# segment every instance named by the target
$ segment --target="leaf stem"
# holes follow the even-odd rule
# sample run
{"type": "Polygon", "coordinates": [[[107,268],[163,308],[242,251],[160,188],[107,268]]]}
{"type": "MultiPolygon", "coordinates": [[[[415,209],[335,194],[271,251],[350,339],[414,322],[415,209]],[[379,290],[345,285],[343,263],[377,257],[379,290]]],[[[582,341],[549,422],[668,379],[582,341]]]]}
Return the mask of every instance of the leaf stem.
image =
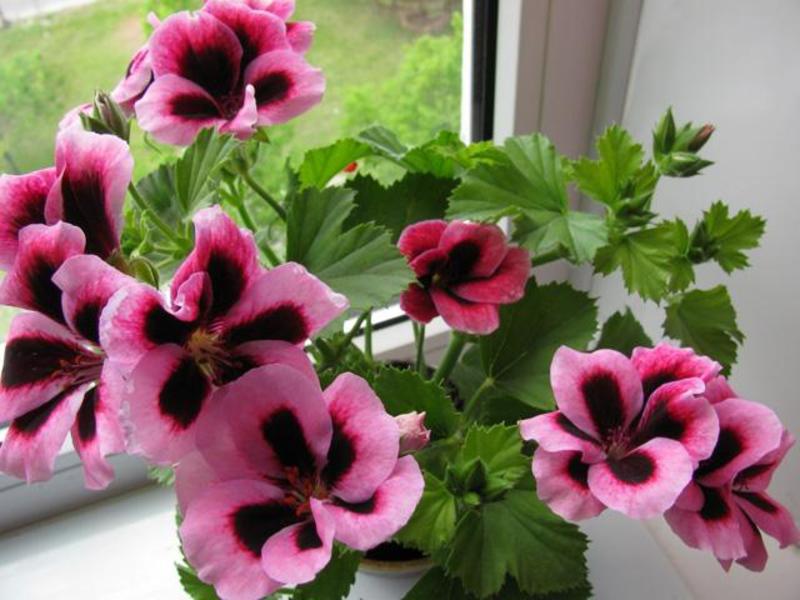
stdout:
{"type": "Polygon", "coordinates": [[[364,327],[365,328],[364,335],[364,351],[366,358],[367,356],[368,361],[373,362],[373,358],[372,335],[373,331],[372,324],[372,312],[371,310],[367,312],[367,316],[364,327]]]}
{"type": "Polygon", "coordinates": [[[559,250],[553,250],[548,252],[534,256],[531,260],[532,267],[536,267],[544,265],[562,258],[562,256],[559,250]]]}
{"type": "MultiPolygon", "coordinates": [[[[245,205],[243,200],[236,203],[236,207],[247,228],[256,236],[257,232],[257,227],[249,211],[245,205]]],[[[266,257],[271,266],[275,267],[281,264],[281,260],[273,250],[267,242],[257,244],[266,257]]]]}
{"type": "Polygon", "coordinates": [[[173,230],[167,223],[163,221],[154,208],[150,204],[138,191],[133,183],[128,184],[128,191],[132,197],[135,203],[151,222],[171,241],[180,249],[184,249],[188,248],[188,244],[186,240],[175,234],[173,230]]]}
{"type": "Polygon", "coordinates": [[[259,183],[255,181],[247,170],[241,168],[240,173],[242,178],[249,187],[269,205],[284,222],[287,220],[287,214],[285,210],[259,183]]]}
{"type": "Polygon", "coordinates": [[[433,376],[432,380],[437,383],[442,383],[449,377],[458,361],[465,346],[468,338],[463,334],[453,330],[447,350],[433,376]]]}
{"type": "Polygon", "coordinates": [[[424,376],[425,360],[424,356],[425,334],[425,325],[412,321],[412,325],[414,329],[416,352],[415,371],[424,376]]]}
{"type": "Polygon", "coordinates": [[[482,395],[494,385],[494,379],[491,377],[487,377],[475,391],[465,404],[464,415],[466,421],[474,421],[476,416],[475,412],[476,412],[478,405],[478,401],[482,395]]]}

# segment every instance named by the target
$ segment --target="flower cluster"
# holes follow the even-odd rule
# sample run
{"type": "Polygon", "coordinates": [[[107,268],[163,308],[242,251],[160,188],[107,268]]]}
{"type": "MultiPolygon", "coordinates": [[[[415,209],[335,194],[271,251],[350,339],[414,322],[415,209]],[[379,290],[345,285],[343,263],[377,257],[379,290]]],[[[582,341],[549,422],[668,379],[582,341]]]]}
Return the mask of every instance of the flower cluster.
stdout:
{"type": "Polygon", "coordinates": [[[737,397],[720,374],[721,365],[690,350],[662,344],[654,348],[635,348],[631,358],[610,349],[584,353],[563,347],[556,352],[551,367],[551,384],[559,410],[520,422],[522,438],[538,442],[533,462],[538,494],[556,513],[570,520],[587,519],[610,507],[634,518],[650,518],[663,514],[675,532],[690,546],[712,551],[727,569],[733,559],[754,570],[762,570],[767,559],[759,529],[777,538],[782,546],[800,541],[800,534],[787,510],[764,493],[774,471],[795,440],[769,408],[737,397]]]}

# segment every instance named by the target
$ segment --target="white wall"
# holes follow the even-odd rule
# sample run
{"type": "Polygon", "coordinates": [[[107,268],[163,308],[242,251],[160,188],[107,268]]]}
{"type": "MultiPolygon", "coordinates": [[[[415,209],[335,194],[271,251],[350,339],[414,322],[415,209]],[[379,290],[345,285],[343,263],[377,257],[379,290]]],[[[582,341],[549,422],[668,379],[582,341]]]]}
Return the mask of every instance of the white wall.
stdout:
{"type": "MultiPolygon", "coordinates": [[[[622,124],[639,140],[650,140],[650,131],[663,110],[671,104],[678,120],[711,121],[718,129],[702,153],[718,163],[700,177],[662,182],[655,201],[656,210],[668,217],[678,215],[692,222],[714,200],[721,197],[735,210],[749,207],[769,220],[761,248],[752,253],[752,269],[728,277],[716,266],[698,269],[698,285],[705,288],[724,282],[728,286],[739,314],[739,323],[747,338],[733,375],[734,388],[744,397],[764,402],[777,411],[790,430],[800,435],[800,264],[800,34],[800,0],[644,0],[622,124]]],[[[780,552],[770,545],[771,560],[765,573],[756,576],[737,567],[727,576],[709,556],[688,549],[664,526],[653,524],[652,530],[697,599],[800,599],[800,553],[796,550],[780,552]]],[[[800,517],[800,448],[793,449],[770,489],[800,517]]],[[[592,293],[603,298],[602,307],[605,316],[626,302],[620,279],[614,277],[594,281],[592,293]]],[[[632,302],[652,336],[659,336],[663,311],[654,305],[632,302]]]]}

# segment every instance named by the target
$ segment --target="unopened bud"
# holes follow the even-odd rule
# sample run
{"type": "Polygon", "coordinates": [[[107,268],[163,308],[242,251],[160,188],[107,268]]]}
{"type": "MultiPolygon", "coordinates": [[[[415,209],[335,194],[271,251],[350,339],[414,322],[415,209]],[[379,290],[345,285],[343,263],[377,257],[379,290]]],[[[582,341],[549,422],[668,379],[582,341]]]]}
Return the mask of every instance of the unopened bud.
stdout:
{"type": "Polygon", "coordinates": [[[396,416],[395,420],[398,425],[400,432],[400,455],[412,453],[424,448],[430,440],[431,432],[424,425],[426,414],[425,412],[420,413],[416,411],[396,416]]]}
{"type": "Polygon", "coordinates": [[[687,149],[691,152],[696,152],[702,148],[706,143],[714,132],[715,128],[712,124],[707,124],[700,128],[700,129],[695,136],[689,143],[687,149]]]}

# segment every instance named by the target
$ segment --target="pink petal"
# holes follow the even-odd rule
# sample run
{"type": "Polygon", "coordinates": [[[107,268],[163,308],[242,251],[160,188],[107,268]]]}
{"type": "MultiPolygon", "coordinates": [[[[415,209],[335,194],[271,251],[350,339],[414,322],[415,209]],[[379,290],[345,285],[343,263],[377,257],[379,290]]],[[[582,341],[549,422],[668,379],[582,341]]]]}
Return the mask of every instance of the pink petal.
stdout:
{"type": "Polygon", "coordinates": [[[102,135],[75,128],[69,128],[57,134],[56,143],[56,164],[58,179],[49,194],[45,209],[45,217],[49,224],[62,220],[79,227],[86,235],[86,252],[106,259],[119,248],[123,222],[123,205],[133,170],[133,159],[128,146],[124,141],[113,135],[102,135]]]}
{"type": "Polygon", "coordinates": [[[690,457],[681,444],[673,440],[657,437],[619,459],[608,458],[606,462],[590,465],[588,475],[588,484],[595,497],[608,507],[621,512],[632,518],[645,519],[660,515],[672,506],[692,477],[693,465],[690,457]]]}
{"type": "Polygon", "coordinates": [[[490,277],[495,273],[506,256],[508,249],[505,235],[501,229],[495,225],[475,223],[464,221],[454,221],[448,224],[441,237],[438,248],[447,254],[451,262],[458,260],[459,264],[457,270],[467,278],[485,278],[490,277]]]}
{"type": "Polygon", "coordinates": [[[114,294],[108,302],[100,317],[100,338],[102,347],[115,363],[132,367],[147,353],[160,345],[171,344],[182,346],[187,342],[196,327],[195,323],[183,320],[176,314],[166,308],[164,299],[157,290],[144,284],[134,284],[125,287],[114,294]]]}
{"type": "Polygon", "coordinates": [[[52,477],[56,457],[64,442],[81,404],[82,399],[90,384],[85,384],[60,393],[45,403],[29,412],[14,419],[8,429],[7,434],[0,449],[0,471],[24,480],[29,483],[46,480],[52,477]]]}
{"type": "Polygon", "coordinates": [[[14,318],[5,341],[5,354],[0,377],[0,422],[23,415],[47,402],[64,390],[71,388],[82,375],[79,366],[99,362],[99,357],[84,347],[79,338],[65,328],[38,313],[21,313],[14,318]]]}
{"type": "Polygon", "coordinates": [[[731,387],[724,376],[717,376],[709,381],[706,385],[704,395],[708,401],[714,404],[733,397],[737,397],[737,395],[731,387]]]}
{"type": "Polygon", "coordinates": [[[312,498],[310,504],[313,518],[302,523],[291,525],[271,536],[263,547],[262,556],[262,566],[269,577],[286,584],[295,585],[312,581],[320,570],[330,561],[335,527],[334,521],[320,501],[312,498]]]}
{"type": "Polygon", "coordinates": [[[63,222],[53,226],[37,225],[30,225],[20,231],[18,252],[13,265],[0,285],[0,304],[19,307],[37,311],[63,324],[62,293],[51,278],[68,257],[83,253],[85,240],[83,233],[76,227],[63,222]]]}
{"type": "Polygon", "coordinates": [[[152,66],[148,47],[145,45],[134,54],[127,68],[124,76],[110,94],[113,100],[118,103],[129,117],[133,112],[135,103],[142,97],[153,80],[152,66]]]}
{"type": "Polygon", "coordinates": [[[598,516],[606,507],[592,494],[587,481],[589,465],[581,460],[581,452],[549,452],[540,446],[534,454],[532,470],[537,482],[537,494],[542,501],[546,503],[553,512],[566,519],[576,521],[598,516]]]}
{"type": "Polygon", "coordinates": [[[286,33],[288,41],[293,51],[303,54],[309,49],[312,43],[316,27],[313,22],[306,21],[286,22],[286,33]]]}
{"type": "Polygon", "coordinates": [[[258,340],[281,340],[300,345],[321,330],[346,310],[348,303],[345,297],[332,291],[329,287],[297,263],[286,263],[260,275],[244,293],[241,298],[231,309],[219,324],[221,335],[232,345],[258,340]]]}
{"type": "Polygon", "coordinates": [[[331,492],[345,501],[356,503],[364,501],[372,497],[378,487],[393,471],[398,458],[400,432],[394,418],[387,413],[382,403],[365,380],[351,373],[345,373],[338,376],[323,394],[333,425],[333,435],[322,477],[331,492]]]}
{"type": "Polygon", "coordinates": [[[324,466],[333,431],[330,417],[318,385],[296,369],[280,364],[273,364],[251,370],[235,381],[217,390],[212,400],[214,411],[202,422],[198,432],[197,445],[206,459],[219,475],[227,478],[229,470],[234,469],[234,473],[242,473],[242,461],[255,472],[269,477],[283,479],[293,469],[301,476],[311,476],[324,466]],[[230,443],[222,438],[233,434],[236,454],[232,458],[230,443]]]}
{"type": "Polygon", "coordinates": [[[295,369],[309,380],[313,384],[319,388],[319,382],[314,367],[305,351],[295,345],[281,341],[256,341],[243,344],[236,348],[237,355],[244,357],[249,364],[251,368],[273,364],[281,364],[295,369]]]}
{"type": "Polygon", "coordinates": [[[54,275],[52,280],[62,291],[62,304],[67,323],[72,329],[95,344],[99,344],[99,322],[101,313],[113,294],[124,286],[136,283],[134,279],[124,274],[93,255],[78,255],[67,259],[54,275]]]}
{"type": "Polygon", "coordinates": [[[201,87],[189,80],[173,74],[167,74],[159,77],[150,85],[143,97],[134,104],[139,126],[162,143],[184,146],[190,145],[202,129],[218,126],[226,122],[221,110],[215,99],[201,87]]]}
{"type": "Polygon", "coordinates": [[[759,528],[777,540],[782,548],[792,544],[800,543],[800,533],[790,512],[781,504],[764,492],[747,492],[734,490],[733,498],[736,503],[759,528]]]}
{"type": "Polygon", "coordinates": [[[438,312],[428,292],[416,283],[412,283],[400,297],[400,307],[406,314],[416,321],[421,323],[426,324],[438,316],[438,312]]]}
{"type": "Polygon", "coordinates": [[[700,378],[690,378],[667,383],[657,388],[650,397],[645,407],[634,438],[636,446],[654,438],[664,438],[673,439],[681,443],[687,451],[695,464],[711,455],[716,444],[719,433],[719,423],[716,413],[709,402],[699,395],[703,393],[705,386],[700,378]]]}
{"type": "Polygon", "coordinates": [[[113,480],[114,472],[113,468],[106,458],[108,454],[120,453],[125,450],[125,441],[119,415],[122,385],[121,377],[108,362],[104,367],[102,378],[99,384],[86,393],[71,431],[73,444],[83,463],[85,485],[89,489],[95,490],[104,489],[113,480]]]}
{"type": "Polygon", "coordinates": [[[202,10],[211,14],[231,29],[237,37],[243,50],[242,64],[247,65],[259,56],[270,51],[290,49],[285,25],[281,18],[267,11],[254,10],[242,3],[223,0],[208,0],[202,10]]]}
{"type": "Polygon", "coordinates": [[[746,555],[736,561],[749,570],[757,572],[763,571],[766,565],[768,557],[761,533],[758,528],[743,511],[737,511],[737,515],[739,520],[739,527],[744,543],[746,555]]]}
{"type": "Polygon", "coordinates": [[[220,133],[229,133],[241,140],[246,140],[254,134],[258,118],[258,110],[255,98],[255,88],[251,85],[247,85],[245,91],[244,98],[242,106],[233,118],[222,125],[219,129],[220,133]]]}
{"type": "Polygon", "coordinates": [[[692,350],[688,348],[678,348],[664,341],[653,348],[634,348],[631,360],[639,373],[643,384],[645,399],[658,387],[662,384],[684,378],[697,377],[707,382],[714,378],[719,372],[721,368],[719,364],[707,357],[699,356],[692,350]]]}
{"type": "Polygon", "coordinates": [[[725,484],[733,480],[737,473],[757,463],[768,453],[778,448],[782,439],[783,427],[775,413],[764,405],[736,398],[732,398],[713,405],[717,413],[720,427],[718,442],[711,456],[700,463],[695,476],[698,482],[708,486],[717,486],[725,484]]]}
{"type": "Polygon", "coordinates": [[[495,272],[487,278],[471,280],[451,286],[451,291],[458,296],[466,300],[474,302],[488,302],[498,304],[507,304],[516,302],[524,296],[526,283],[531,269],[530,256],[526,250],[519,248],[509,248],[508,252],[503,261],[495,272]]]}
{"type": "Polygon", "coordinates": [[[577,427],[560,411],[555,411],[521,421],[519,425],[522,438],[526,440],[533,440],[544,450],[550,453],[569,451],[578,452],[583,456],[583,460],[588,463],[598,462],[606,457],[597,440],[577,427]]]}
{"type": "Polygon", "coordinates": [[[751,466],[744,469],[737,474],[734,481],[734,488],[738,490],[747,491],[764,491],[768,486],[776,469],[781,463],[785,456],[795,443],[795,438],[788,430],[784,429],[781,438],[780,445],[774,450],[766,454],[757,462],[751,466]]]}
{"type": "Polygon", "coordinates": [[[420,278],[433,275],[447,263],[448,258],[445,252],[438,248],[434,248],[420,253],[414,258],[409,261],[409,265],[412,269],[417,277],[420,278]]]}
{"type": "Polygon", "coordinates": [[[562,345],[555,354],[550,368],[550,380],[558,407],[577,428],[601,441],[611,437],[626,429],[638,415],[642,405],[642,387],[637,373],[630,360],[621,353],[611,350],[599,350],[589,353],[578,352],[562,345]]]}
{"type": "Polygon", "coordinates": [[[83,103],[69,110],[61,119],[58,124],[58,132],[71,128],[83,129],[83,124],[81,120],[81,115],[92,115],[94,111],[94,106],[90,103],[83,103]]]}
{"type": "Polygon", "coordinates": [[[196,450],[184,456],[174,468],[175,478],[175,490],[179,508],[181,514],[185,515],[189,505],[193,500],[201,495],[211,486],[221,481],[214,471],[204,458],[200,451],[196,450]]]}
{"type": "Polygon", "coordinates": [[[243,0],[250,8],[257,10],[264,10],[276,15],[284,21],[291,17],[295,9],[295,0],[243,0]]]}
{"type": "Polygon", "coordinates": [[[438,312],[449,326],[457,331],[480,335],[487,335],[499,328],[499,315],[497,306],[493,304],[477,303],[472,303],[452,295],[447,291],[432,286],[430,293],[434,304],[438,312]]]}
{"type": "Polygon", "coordinates": [[[325,90],[325,78],[321,71],[310,66],[302,56],[290,50],[279,50],[261,55],[247,66],[244,79],[246,83],[254,87],[259,116],[258,126],[281,124],[307,111],[320,102],[325,90]]]}
{"type": "Polygon", "coordinates": [[[739,525],[738,509],[734,505],[729,488],[710,488],[702,487],[703,505],[699,511],[684,510],[675,506],[665,513],[665,519],[675,533],[690,547],[711,552],[720,560],[734,560],[745,556],[745,545],[739,525]]]}
{"type": "Polygon", "coordinates": [[[195,248],[184,261],[174,276],[171,286],[171,293],[174,302],[181,285],[192,275],[199,272],[207,273],[211,281],[212,304],[209,317],[214,318],[224,314],[241,298],[243,293],[262,271],[258,262],[258,251],[251,232],[239,228],[220,206],[214,206],[197,212],[193,218],[195,230],[195,248]]]}
{"type": "Polygon", "coordinates": [[[268,538],[296,520],[292,509],[280,503],[284,494],[282,490],[266,482],[238,480],[212,485],[190,503],[179,531],[185,553],[190,564],[196,569],[201,580],[213,585],[220,597],[226,600],[259,600],[282,585],[269,578],[261,567],[261,550],[268,538]]]}
{"type": "Polygon", "coordinates": [[[335,536],[337,540],[352,548],[363,551],[374,547],[387,540],[407,523],[421,498],[424,487],[424,480],[416,460],[410,456],[398,458],[396,466],[390,477],[381,484],[372,497],[363,502],[353,504],[337,499],[325,505],[325,510],[331,514],[335,522],[335,536]]]}
{"type": "Polygon", "coordinates": [[[424,252],[438,247],[442,235],[447,227],[447,222],[443,220],[428,220],[418,222],[408,226],[403,231],[400,236],[397,244],[401,253],[410,261],[424,252]]]}
{"type": "Polygon", "coordinates": [[[19,231],[27,225],[45,222],[44,215],[45,202],[49,191],[53,184],[56,176],[54,168],[47,168],[22,175],[0,175],[0,269],[8,270],[13,263],[17,252],[19,231]]]}

